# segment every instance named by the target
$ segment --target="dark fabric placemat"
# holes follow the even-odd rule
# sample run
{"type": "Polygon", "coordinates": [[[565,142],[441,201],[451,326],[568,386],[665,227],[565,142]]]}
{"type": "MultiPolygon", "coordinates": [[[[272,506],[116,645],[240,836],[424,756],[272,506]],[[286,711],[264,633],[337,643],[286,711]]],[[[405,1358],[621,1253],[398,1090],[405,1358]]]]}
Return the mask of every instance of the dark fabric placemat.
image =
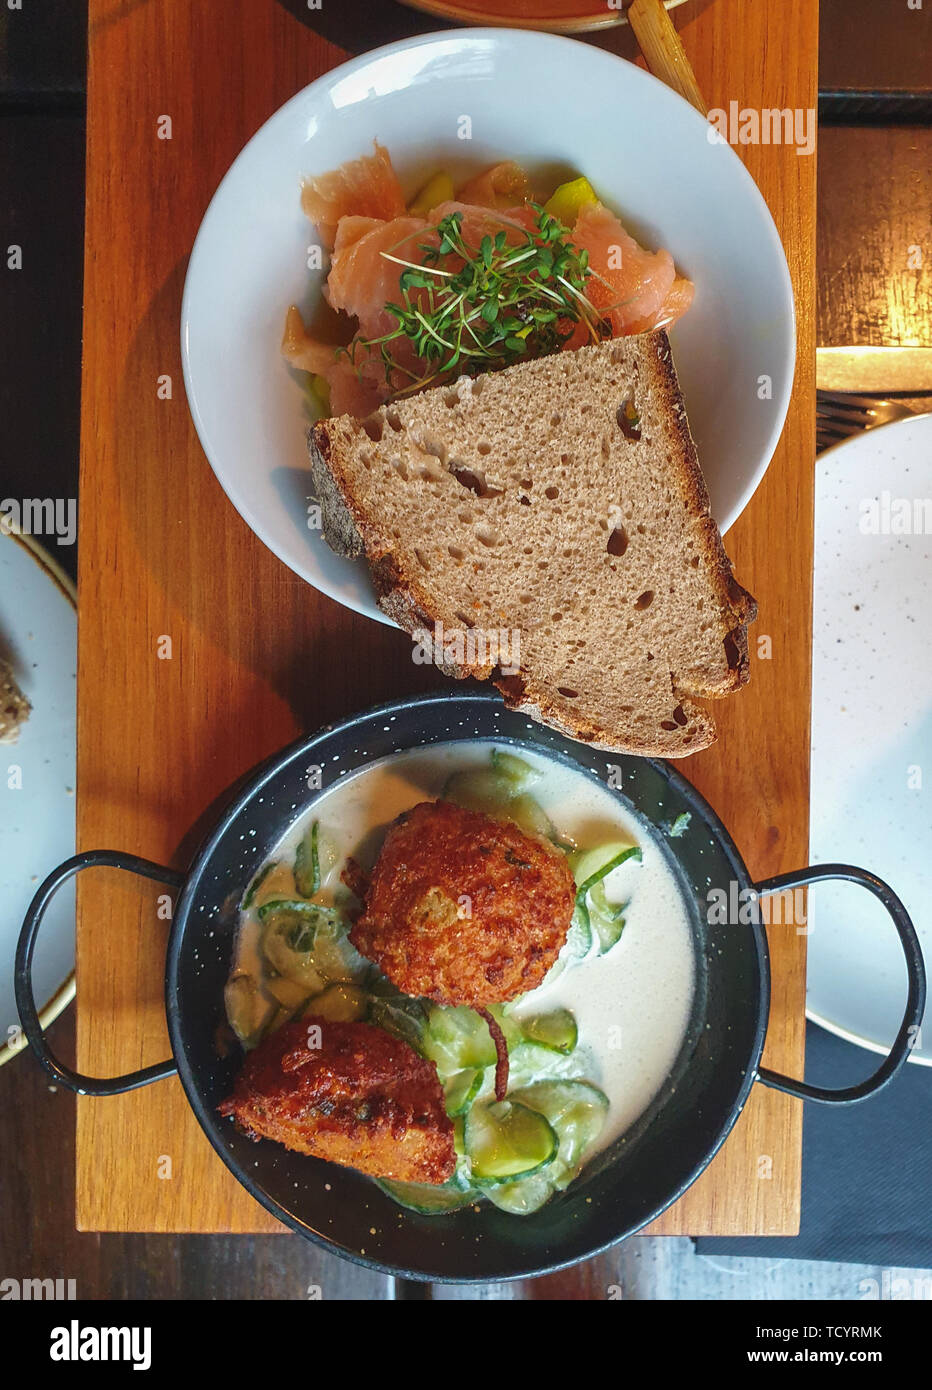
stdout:
{"type": "Polygon", "coordinates": [[[28,109],[56,110],[82,107],[86,82],[87,0],[23,0],[19,9],[5,2],[0,5],[0,111],[28,109]]]}
{"type": "MultiPolygon", "coordinates": [[[[698,1254],[760,1255],[913,1268],[932,1268],[932,1068],[909,1063],[882,1092],[853,1106],[833,1106],[806,1102],[803,1130],[802,1208],[800,1233],[797,1237],[701,1238],[695,1242],[698,1254]]],[[[809,1023],[807,1027],[806,1078],[810,1083],[841,1087],[868,1076],[879,1064],[880,1058],[809,1023]]]]}

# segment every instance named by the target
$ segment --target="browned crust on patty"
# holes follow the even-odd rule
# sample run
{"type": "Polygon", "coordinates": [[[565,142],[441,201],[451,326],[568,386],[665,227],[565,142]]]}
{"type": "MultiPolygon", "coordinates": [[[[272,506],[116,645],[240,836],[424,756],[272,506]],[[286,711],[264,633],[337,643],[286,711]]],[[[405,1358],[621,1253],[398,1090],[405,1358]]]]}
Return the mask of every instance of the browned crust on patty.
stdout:
{"type": "Polygon", "coordinates": [[[372,1176],[408,1182],[440,1184],[452,1175],[455,1165],[453,1126],[446,1112],[436,1068],[403,1041],[376,1027],[362,1022],[339,1022],[308,1016],[272,1032],[247,1058],[230,1097],[217,1109],[234,1119],[239,1129],[253,1139],[268,1138],[291,1150],[354,1168],[372,1176]]]}
{"type": "Polygon", "coordinates": [[[524,833],[513,823],[441,801],[420,803],[391,826],[370,879],[363,913],[350,930],[351,941],[404,993],[448,1004],[475,1007],[504,1002],[539,985],[564,945],[575,902],[575,884],[565,855],[547,841],[524,833]]]}

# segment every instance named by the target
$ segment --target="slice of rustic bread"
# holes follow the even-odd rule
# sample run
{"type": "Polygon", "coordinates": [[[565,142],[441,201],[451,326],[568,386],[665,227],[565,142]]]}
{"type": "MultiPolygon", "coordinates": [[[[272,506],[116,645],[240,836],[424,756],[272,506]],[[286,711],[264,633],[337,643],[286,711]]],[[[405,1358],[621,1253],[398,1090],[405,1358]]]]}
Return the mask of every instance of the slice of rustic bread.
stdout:
{"type": "Polygon", "coordinates": [[[11,744],[17,742],[21,727],[28,717],[32,707],[29,701],[23,694],[14,678],[11,666],[4,660],[0,658],[0,744],[11,744]]]}
{"type": "Polygon", "coordinates": [[[347,416],[321,422],[308,434],[312,469],[327,541],[342,554],[367,558],[380,605],[449,675],[491,678],[511,705],[571,736],[608,750],[680,758],[714,741],[715,723],[689,697],[723,698],[748,679],[747,625],[756,615],[755,601],[735,582],[708,501],[665,333],[652,333],[546,357],[401,400],[360,423],[347,416]]]}

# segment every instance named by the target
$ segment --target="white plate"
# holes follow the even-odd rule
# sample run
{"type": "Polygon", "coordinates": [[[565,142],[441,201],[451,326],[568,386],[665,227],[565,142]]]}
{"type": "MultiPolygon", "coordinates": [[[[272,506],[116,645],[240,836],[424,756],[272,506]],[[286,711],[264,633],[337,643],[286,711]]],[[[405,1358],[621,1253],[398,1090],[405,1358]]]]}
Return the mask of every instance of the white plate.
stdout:
{"type": "Polygon", "coordinates": [[[726,530],[743,510],[763,475],[782,429],[792,384],[795,340],[792,290],[782,245],[761,194],[730,146],[709,142],[710,127],[697,111],[652,76],[609,53],[565,37],[500,29],[475,29],[428,35],[368,53],[319,79],[282,107],[257,133],[233,163],[206,212],[189,262],[182,309],[182,351],[188,400],[202,445],[224,490],[253,531],[292,569],[334,600],[383,621],[363,566],[334,555],[308,523],[309,476],[305,446],[306,404],[300,378],[284,366],[279,351],[285,312],[292,301],[308,310],[318,298],[326,272],[307,271],[307,247],[315,237],[299,206],[301,180],[371,150],[375,136],[386,146],[411,193],[439,166],[459,175],[511,156],[544,177],[581,169],[646,246],[666,246],[698,287],[695,303],[670,337],[717,522],[726,530]],[[472,139],[456,138],[462,116],[472,117],[472,139]],[[772,381],[772,399],[760,399],[757,381],[766,376],[772,381]]]}
{"type": "MultiPolygon", "coordinates": [[[[15,1005],[13,981],[15,947],[23,917],[36,889],[52,867],[75,853],[76,621],[74,588],[70,579],[31,537],[18,535],[6,520],[0,527],[0,654],[11,663],[15,679],[33,707],[16,744],[0,744],[0,982],[0,1064],[25,1046],[15,1005]]],[[[44,1027],[51,1023],[73,996],[75,899],[73,880],[58,891],[46,914],[35,956],[34,989],[44,1027]]]]}
{"type": "MultiPolygon", "coordinates": [[[[932,528],[932,415],[923,415],[866,432],[824,453],[816,463],[816,492],[810,862],[849,862],[866,867],[890,883],[913,917],[927,962],[932,962],[932,573],[932,531],[899,535],[884,520],[883,502],[898,499],[926,499],[926,528],[932,528]],[[878,507],[879,533],[871,533],[873,506],[878,507]]],[[[887,913],[870,894],[851,885],[826,883],[810,891],[807,991],[807,1013],[813,1021],[871,1050],[887,1052],[901,1021],[908,987],[903,955],[887,913]]],[[[932,1029],[927,1025],[910,1059],[932,1065],[932,1029]]]]}

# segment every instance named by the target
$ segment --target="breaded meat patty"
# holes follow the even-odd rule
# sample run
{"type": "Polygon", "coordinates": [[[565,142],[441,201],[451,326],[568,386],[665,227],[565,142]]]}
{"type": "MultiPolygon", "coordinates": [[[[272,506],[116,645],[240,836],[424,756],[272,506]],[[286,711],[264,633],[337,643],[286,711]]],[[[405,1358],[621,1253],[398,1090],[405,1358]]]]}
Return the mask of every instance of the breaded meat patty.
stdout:
{"type": "Polygon", "coordinates": [[[388,833],[371,876],[362,913],[349,932],[353,944],[405,994],[475,1008],[506,1001],[539,985],[564,946],[574,907],[576,886],[565,854],[547,840],[524,833],[513,823],[441,801],[421,803],[397,819],[388,833]]]}
{"type": "Polygon", "coordinates": [[[238,1127],[251,1137],[272,1139],[289,1149],[351,1167],[372,1176],[408,1182],[440,1184],[452,1175],[455,1165],[453,1124],[447,1115],[435,1065],[417,1055],[407,1043],[374,1026],[360,1022],[338,1022],[308,1016],[271,1033],[247,1059],[230,1098],[219,1106],[220,1114],[233,1116],[238,1127]]]}

